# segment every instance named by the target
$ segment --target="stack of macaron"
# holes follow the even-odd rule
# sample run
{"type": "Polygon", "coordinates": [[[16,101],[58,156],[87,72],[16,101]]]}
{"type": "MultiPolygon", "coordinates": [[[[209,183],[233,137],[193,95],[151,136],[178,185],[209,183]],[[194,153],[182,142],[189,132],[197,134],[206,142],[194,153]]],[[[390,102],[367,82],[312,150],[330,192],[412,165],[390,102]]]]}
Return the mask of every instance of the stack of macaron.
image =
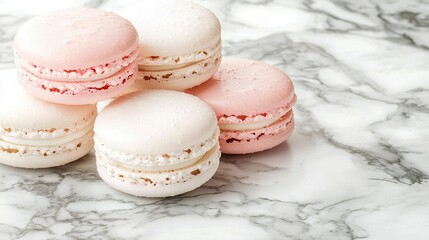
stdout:
{"type": "Polygon", "coordinates": [[[183,0],[152,0],[139,3],[132,11],[115,13],[89,8],[64,9],[38,16],[23,24],[16,35],[14,45],[16,69],[0,72],[0,163],[23,168],[41,168],[59,166],[78,159],[88,153],[95,145],[96,165],[101,179],[117,190],[137,196],[156,197],[174,196],[193,190],[211,179],[218,168],[221,152],[231,154],[242,154],[262,151],[279,145],[289,137],[294,127],[292,107],[296,100],[292,83],[286,74],[274,67],[258,61],[230,58],[222,59],[220,23],[214,14],[200,5],[183,0]],[[97,114],[96,103],[110,99],[114,100],[97,114]]]}

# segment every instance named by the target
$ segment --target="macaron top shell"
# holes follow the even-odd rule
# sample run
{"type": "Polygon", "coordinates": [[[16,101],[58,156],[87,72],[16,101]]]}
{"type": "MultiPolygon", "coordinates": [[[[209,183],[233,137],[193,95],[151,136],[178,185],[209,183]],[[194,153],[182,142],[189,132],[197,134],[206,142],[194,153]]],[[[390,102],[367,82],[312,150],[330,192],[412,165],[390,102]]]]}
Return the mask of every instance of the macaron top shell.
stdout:
{"type": "Polygon", "coordinates": [[[199,145],[212,137],[217,128],[217,122],[215,113],[207,104],[195,97],[184,93],[166,90],[145,90],[125,95],[115,100],[101,111],[96,120],[94,129],[95,133],[95,138],[101,143],[117,151],[128,153],[147,155],[155,155],[182,151],[193,146],[199,145]]]}
{"type": "Polygon", "coordinates": [[[128,11],[118,13],[129,19],[135,26],[140,36],[140,56],[144,57],[151,56],[167,57],[174,56],[187,55],[213,47],[216,43],[220,41],[220,33],[221,29],[219,21],[215,15],[207,9],[195,3],[185,0],[149,0],[147,1],[141,1],[128,11]]]}
{"type": "Polygon", "coordinates": [[[82,69],[105,64],[122,59],[125,55],[130,53],[138,47],[138,35],[132,24],[127,20],[113,13],[89,8],[74,8],[60,10],[37,16],[23,24],[15,36],[14,48],[20,58],[31,64],[39,65],[47,68],[68,70],[73,69],[82,69]]]}
{"type": "Polygon", "coordinates": [[[94,116],[96,109],[95,105],[85,105],[77,106],[63,105],[42,101],[30,95],[23,90],[16,79],[16,69],[6,70],[0,71],[0,128],[22,129],[35,130],[45,130],[54,128],[61,129],[74,127],[76,123],[82,122],[84,117],[94,116]]]}
{"type": "Polygon", "coordinates": [[[258,61],[233,58],[224,58],[217,73],[213,77],[203,84],[188,90],[186,92],[199,97],[213,108],[218,115],[258,114],[279,108],[288,106],[292,104],[295,98],[294,87],[288,76],[280,70],[268,64],[258,61]]]}

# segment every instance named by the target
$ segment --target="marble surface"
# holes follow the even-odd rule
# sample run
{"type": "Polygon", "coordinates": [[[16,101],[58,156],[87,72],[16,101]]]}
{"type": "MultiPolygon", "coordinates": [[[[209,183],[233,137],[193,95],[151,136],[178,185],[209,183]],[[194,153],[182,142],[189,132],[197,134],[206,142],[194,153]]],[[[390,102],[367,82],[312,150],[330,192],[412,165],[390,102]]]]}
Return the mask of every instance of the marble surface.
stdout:
{"type": "MultiPolygon", "coordinates": [[[[93,152],[77,162],[59,168],[42,170],[24,170],[0,166],[0,239],[245,239],[316,239],[321,240],[344,239],[429,239],[429,8],[429,1],[318,0],[283,1],[278,0],[214,0],[200,2],[218,15],[223,27],[224,54],[261,60],[274,64],[288,73],[295,83],[298,100],[295,108],[297,128],[289,142],[269,151],[245,156],[223,156],[219,171],[212,180],[197,190],[174,198],[160,199],[137,198],[115,191],[102,182],[96,173],[93,152]]],[[[78,1],[12,1],[0,0],[0,69],[13,67],[12,41],[18,27],[32,16],[55,9],[73,6],[87,6],[113,10],[132,9],[133,1],[82,0],[78,1]]]]}

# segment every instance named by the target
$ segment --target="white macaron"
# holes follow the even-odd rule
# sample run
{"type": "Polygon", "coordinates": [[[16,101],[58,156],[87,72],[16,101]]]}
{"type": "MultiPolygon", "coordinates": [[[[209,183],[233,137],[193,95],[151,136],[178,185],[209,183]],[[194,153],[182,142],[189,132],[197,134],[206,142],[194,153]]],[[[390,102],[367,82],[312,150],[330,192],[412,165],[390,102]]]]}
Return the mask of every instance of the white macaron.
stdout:
{"type": "Polygon", "coordinates": [[[130,11],[119,11],[118,13],[129,19],[137,29],[140,39],[139,70],[136,83],[136,88],[161,88],[181,91],[198,85],[209,79],[216,72],[221,60],[221,29],[219,21],[211,11],[195,3],[185,0],[149,0],[136,3],[130,11]]]}
{"type": "Polygon", "coordinates": [[[95,123],[95,145],[98,171],[100,176],[107,184],[119,190],[136,196],[157,197],[166,197],[188,192],[202,185],[212,177],[218,167],[220,155],[218,141],[219,133],[216,116],[212,109],[205,103],[193,96],[179,92],[167,90],[145,90],[128,94],[115,100],[101,111],[95,123]]]}
{"type": "Polygon", "coordinates": [[[16,69],[4,70],[0,72],[0,163],[12,166],[26,168],[41,168],[52,167],[62,165],[78,159],[87,154],[93,147],[93,124],[97,113],[95,105],[83,105],[79,106],[63,105],[47,102],[38,99],[26,93],[18,83],[17,78],[16,69]]]}

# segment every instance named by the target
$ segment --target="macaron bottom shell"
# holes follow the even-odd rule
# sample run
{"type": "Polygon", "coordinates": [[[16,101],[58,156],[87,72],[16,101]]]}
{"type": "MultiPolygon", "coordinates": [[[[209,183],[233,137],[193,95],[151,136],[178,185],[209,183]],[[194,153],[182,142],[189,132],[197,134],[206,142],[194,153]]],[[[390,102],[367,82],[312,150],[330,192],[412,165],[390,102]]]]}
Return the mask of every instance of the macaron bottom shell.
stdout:
{"type": "Polygon", "coordinates": [[[5,142],[0,139],[0,163],[14,167],[27,168],[45,168],[61,166],[79,159],[84,156],[93,149],[94,144],[93,137],[93,132],[91,131],[79,139],[63,144],[56,146],[46,146],[40,147],[32,146],[16,145],[5,142]]]}
{"type": "MultiPolygon", "coordinates": [[[[220,146],[221,152],[227,154],[242,154],[253,153],[262,151],[270,149],[275,147],[286,141],[292,133],[295,125],[293,118],[288,120],[287,118],[283,120],[284,128],[279,132],[271,135],[265,134],[261,137],[254,139],[237,139],[233,141],[230,139],[226,139],[222,138],[223,133],[221,131],[220,146]]],[[[271,125],[267,127],[264,129],[268,129],[271,125]]],[[[272,125],[279,124],[280,123],[275,123],[272,125]]]]}
{"type": "Polygon", "coordinates": [[[99,156],[97,156],[97,169],[102,180],[112,187],[118,190],[135,196],[154,197],[168,197],[177,195],[194,190],[202,185],[211,179],[215,173],[219,165],[220,154],[219,146],[217,145],[208,152],[197,162],[190,166],[176,170],[160,172],[150,172],[138,171],[121,168],[108,164],[99,156]]]}

